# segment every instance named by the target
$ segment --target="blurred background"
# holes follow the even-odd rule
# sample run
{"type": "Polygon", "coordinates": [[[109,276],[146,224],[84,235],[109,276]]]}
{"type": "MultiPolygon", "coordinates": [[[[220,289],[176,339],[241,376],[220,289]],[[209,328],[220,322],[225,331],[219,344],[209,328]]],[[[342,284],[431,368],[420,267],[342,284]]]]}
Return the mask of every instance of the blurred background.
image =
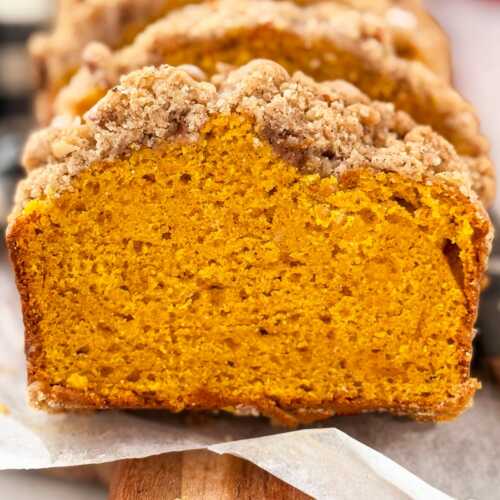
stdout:
{"type": "Polygon", "coordinates": [[[14,186],[21,173],[18,164],[19,153],[27,133],[33,125],[31,114],[31,96],[33,88],[33,74],[30,60],[26,48],[26,40],[32,32],[49,24],[55,6],[53,0],[0,0],[0,7],[0,219],[3,227],[6,217],[9,212],[14,186]]]}
{"type": "MultiPolygon", "coordinates": [[[[18,160],[22,145],[30,129],[34,126],[31,115],[31,98],[33,86],[32,70],[25,46],[26,40],[32,32],[50,24],[56,0],[0,0],[0,224],[3,230],[12,199],[15,184],[22,175],[18,160]]],[[[425,0],[426,5],[450,35],[453,53],[454,83],[458,90],[477,107],[484,133],[491,140],[493,161],[500,167],[500,60],[498,53],[498,44],[500,40],[500,0],[425,0]]],[[[36,498],[41,500],[58,498],[71,499],[105,499],[106,493],[98,487],[90,485],[75,486],[33,473],[6,472],[0,474],[0,498],[22,500],[36,498]]],[[[483,298],[480,322],[479,351],[483,356],[500,357],[500,344],[496,330],[500,315],[499,302],[500,292],[499,279],[493,274],[492,285],[483,298]]],[[[492,262],[492,271],[500,273],[500,265],[495,256],[492,262]]],[[[5,252],[2,239],[0,246],[0,260],[5,266],[5,252]]],[[[494,212],[500,210],[498,195],[494,212]]]]}

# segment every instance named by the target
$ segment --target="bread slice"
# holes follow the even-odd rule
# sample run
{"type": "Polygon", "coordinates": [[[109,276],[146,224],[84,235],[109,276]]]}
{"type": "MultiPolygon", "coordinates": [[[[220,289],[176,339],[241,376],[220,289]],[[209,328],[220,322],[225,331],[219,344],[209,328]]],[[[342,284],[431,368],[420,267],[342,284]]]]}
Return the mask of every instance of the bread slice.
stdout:
{"type": "MultiPolygon", "coordinates": [[[[262,57],[277,61],[290,71],[301,70],[318,80],[344,79],[354,84],[373,99],[393,102],[396,107],[409,113],[417,122],[430,125],[453,144],[459,153],[468,159],[476,191],[488,206],[492,200],[495,189],[494,171],[488,158],[489,144],[481,134],[473,107],[445,82],[419,63],[400,58],[394,52],[387,26],[376,17],[327,2],[304,8],[284,2],[241,0],[220,0],[222,1],[186,7],[153,24],[124,49],[114,52],[99,44],[90,45],[85,55],[85,65],[60,94],[55,105],[57,114],[82,115],[110,88],[118,82],[119,76],[147,65],[169,64],[174,65],[192,64],[198,66],[208,75],[212,75],[220,62],[236,67],[254,58],[262,57]]],[[[36,167],[36,162],[27,154],[24,164],[29,168],[36,167]]]]}
{"type": "MultiPolygon", "coordinates": [[[[87,44],[94,41],[102,42],[112,48],[119,48],[131,42],[147,25],[174,10],[189,4],[202,3],[200,0],[61,0],[53,30],[47,33],[37,33],[30,41],[29,47],[38,77],[39,89],[36,100],[36,113],[40,122],[47,124],[53,116],[53,101],[58,92],[69,80],[82,63],[82,52],[87,44]]],[[[383,16],[387,21],[388,27],[393,34],[396,50],[402,57],[421,61],[443,78],[449,81],[451,72],[448,42],[445,34],[423,7],[419,0],[325,0],[333,4],[338,4],[383,16]]],[[[296,0],[295,3],[304,5],[318,3],[318,0],[296,0]]]]}
{"type": "Polygon", "coordinates": [[[467,407],[478,384],[469,373],[479,289],[490,244],[490,222],[472,189],[467,168],[451,146],[428,127],[416,126],[408,116],[388,104],[372,101],[344,81],[319,84],[300,73],[291,76],[273,61],[253,61],[239,70],[216,77],[217,85],[193,80],[186,72],[170,67],[148,68],[128,74],[81,121],[34,136],[46,161],[20,185],[7,239],[23,305],[31,399],[40,408],[163,408],[175,412],[183,410],[225,410],[233,412],[259,412],[289,426],[330,416],[378,410],[430,420],[452,419],[467,407]]]}

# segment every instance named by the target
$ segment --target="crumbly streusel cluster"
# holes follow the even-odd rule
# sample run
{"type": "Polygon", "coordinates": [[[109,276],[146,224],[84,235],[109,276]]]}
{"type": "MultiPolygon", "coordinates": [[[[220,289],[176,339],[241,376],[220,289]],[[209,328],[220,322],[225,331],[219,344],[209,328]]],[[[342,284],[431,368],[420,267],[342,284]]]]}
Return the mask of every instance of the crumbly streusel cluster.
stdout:
{"type": "Polygon", "coordinates": [[[47,193],[57,193],[70,188],[71,178],[96,161],[116,159],[143,146],[152,147],[161,141],[170,140],[196,141],[204,124],[213,115],[234,113],[243,114],[254,120],[257,130],[275,149],[279,154],[305,172],[326,175],[339,175],[347,170],[364,165],[387,171],[396,171],[416,179],[436,177],[459,186],[463,193],[474,198],[468,169],[451,145],[428,127],[418,125],[405,113],[398,111],[390,104],[370,100],[355,88],[343,81],[318,83],[301,73],[290,76],[285,69],[272,61],[256,60],[239,69],[214,76],[214,83],[195,80],[184,70],[168,66],[147,67],[129,74],[81,119],[77,117],[69,123],[64,120],[33,135],[28,143],[27,151],[33,170],[18,191],[16,214],[31,199],[40,197],[47,193]]]}

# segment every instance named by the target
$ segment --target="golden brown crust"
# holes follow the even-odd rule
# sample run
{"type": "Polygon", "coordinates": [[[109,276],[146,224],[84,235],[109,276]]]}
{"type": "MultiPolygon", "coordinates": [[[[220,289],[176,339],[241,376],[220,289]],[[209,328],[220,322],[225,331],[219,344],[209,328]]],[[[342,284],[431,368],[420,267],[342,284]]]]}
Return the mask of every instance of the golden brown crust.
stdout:
{"type": "MultiPolygon", "coordinates": [[[[217,411],[222,409],[237,415],[266,416],[282,426],[293,427],[327,419],[335,415],[354,415],[366,412],[388,412],[394,415],[405,416],[421,421],[445,421],[454,418],[472,405],[472,399],[480,384],[474,379],[463,385],[463,392],[452,401],[443,402],[439,405],[426,408],[419,404],[398,404],[388,407],[386,402],[353,402],[348,405],[332,401],[325,401],[317,408],[301,408],[296,406],[282,407],[273,399],[252,400],[221,398],[218,394],[198,393],[193,395],[195,402],[182,411],[217,411]]],[[[159,409],[178,412],[175,407],[166,407],[164,402],[160,403],[153,398],[149,399],[136,394],[110,402],[105,398],[60,386],[45,386],[36,383],[29,385],[31,403],[38,408],[55,412],[64,410],[103,409],[159,409]]]]}
{"type": "MultiPolygon", "coordinates": [[[[430,123],[446,138],[451,141],[460,153],[471,158],[468,162],[475,182],[475,190],[487,206],[494,199],[495,186],[494,171],[488,158],[489,146],[479,129],[478,120],[471,105],[443,80],[419,63],[405,60],[394,54],[387,25],[373,15],[340,8],[327,2],[304,9],[292,4],[262,0],[259,6],[247,0],[237,0],[192,6],[174,13],[150,26],[130,46],[113,53],[101,44],[91,44],[84,53],[84,65],[58,97],[55,106],[58,114],[74,114],[79,112],[82,95],[89,95],[97,89],[109,89],[118,82],[119,76],[147,65],[157,65],[163,62],[164,56],[158,47],[166,48],[173,53],[193,44],[204,45],[226,37],[229,33],[241,31],[257,32],[261,30],[287,32],[308,41],[326,40],[335,47],[352,54],[361,61],[366,72],[374,73],[395,88],[406,89],[399,98],[398,105],[404,106],[407,100],[417,122],[430,123]]],[[[33,163],[27,154],[25,165],[33,169],[33,163]]]]}

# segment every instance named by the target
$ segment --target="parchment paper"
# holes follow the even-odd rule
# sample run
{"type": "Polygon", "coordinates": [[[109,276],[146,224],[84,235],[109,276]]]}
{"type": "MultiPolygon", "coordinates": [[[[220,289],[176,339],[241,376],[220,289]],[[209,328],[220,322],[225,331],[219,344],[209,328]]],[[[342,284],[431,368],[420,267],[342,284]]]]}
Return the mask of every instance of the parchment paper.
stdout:
{"type": "Polygon", "coordinates": [[[453,423],[436,425],[417,423],[384,415],[368,415],[333,418],[310,429],[288,432],[271,427],[266,420],[249,417],[241,418],[219,415],[195,423],[190,419],[158,412],[129,413],[116,411],[108,412],[50,415],[33,410],[27,405],[23,342],[23,330],[17,295],[10,270],[3,259],[0,265],[0,406],[0,448],[0,469],[42,468],[106,462],[126,458],[149,456],[165,452],[204,447],[219,453],[230,453],[249,460],[278,477],[316,498],[333,499],[445,499],[449,497],[435,488],[461,499],[499,499],[500,486],[500,395],[488,383],[477,397],[475,407],[453,423]],[[435,487],[431,487],[407,470],[416,474],[435,487]],[[403,469],[387,456],[408,469],[403,469]]]}

